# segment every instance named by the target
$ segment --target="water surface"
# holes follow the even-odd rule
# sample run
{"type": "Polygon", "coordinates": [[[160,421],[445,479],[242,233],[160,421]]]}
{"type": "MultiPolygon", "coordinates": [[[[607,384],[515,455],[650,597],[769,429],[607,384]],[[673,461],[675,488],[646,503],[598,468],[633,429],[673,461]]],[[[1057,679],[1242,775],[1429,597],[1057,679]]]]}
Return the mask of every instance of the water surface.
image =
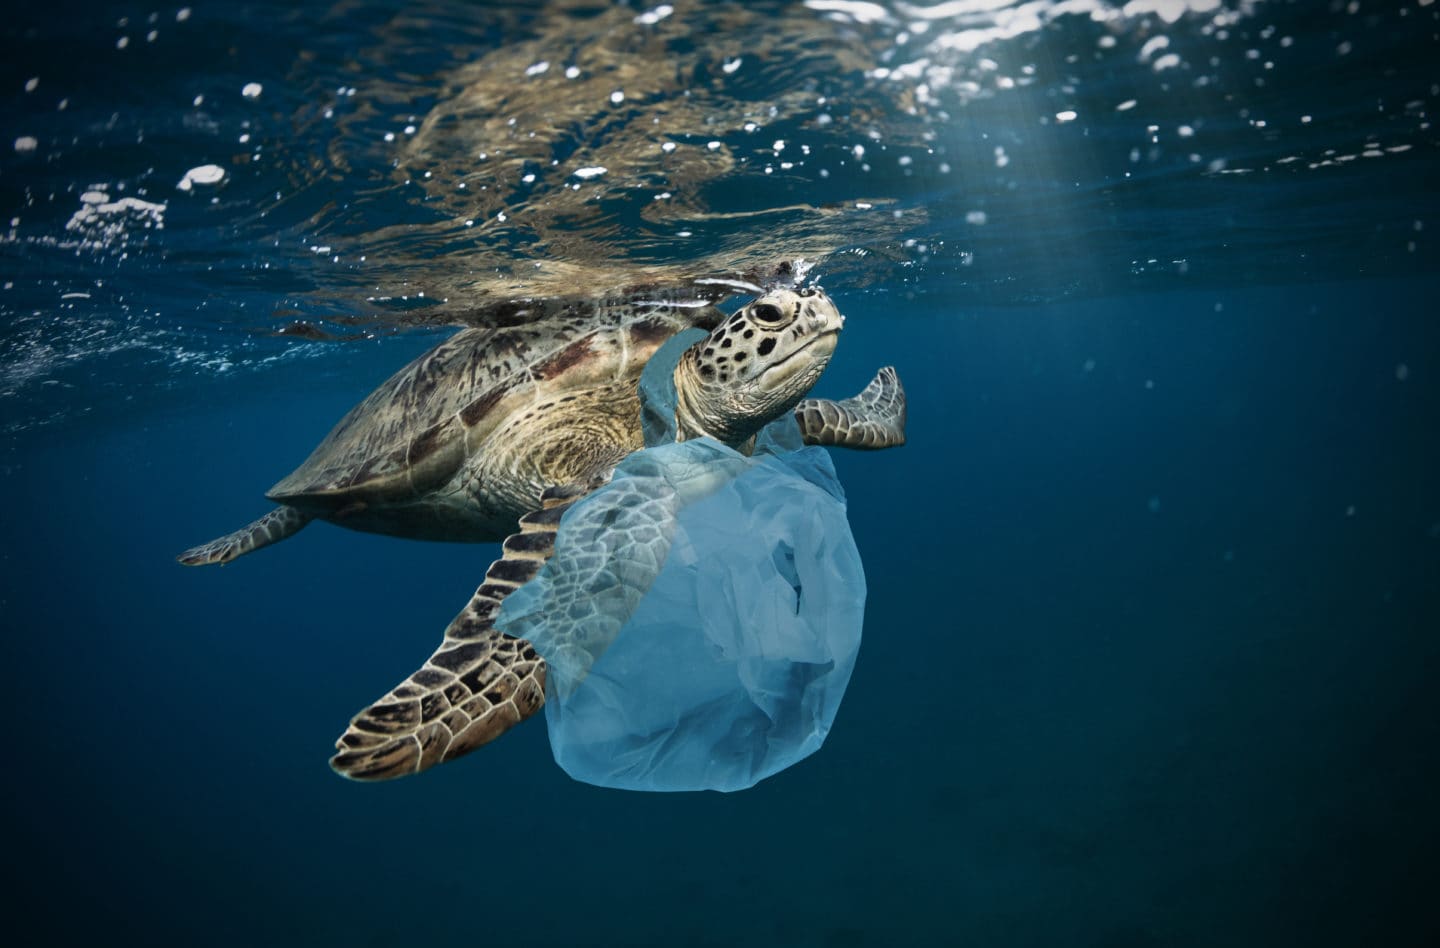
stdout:
{"type": "Polygon", "coordinates": [[[160,944],[408,944],[457,939],[539,944],[1421,945],[1440,928],[1424,880],[1433,874],[1440,599],[1440,331],[1435,326],[1440,5],[1187,0],[745,4],[383,4],[43,5],[12,13],[0,29],[0,476],[11,500],[0,546],[3,667],[9,671],[11,916],[45,945],[137,936],[160,944]],[[844,397],[893,362],[910,392],[910,443],[898,452],[835,455],[869,582],[865,645],[837,724],[820,754],[743,794],[630,795],[573,784],[551,763],[543,727],[531,722],[480,753],[409,781],[359,787],[332,776],[324,760],[346,718],[423,658],[495,553],[490,547],[396,541],[322,526],[221,570],[181,570],[173,554],[267,510],[262,495],[371,387],[459,324],[497,319],[512,300],[756,273],[803,256],[849,318],[820,394],[844,397]]]}

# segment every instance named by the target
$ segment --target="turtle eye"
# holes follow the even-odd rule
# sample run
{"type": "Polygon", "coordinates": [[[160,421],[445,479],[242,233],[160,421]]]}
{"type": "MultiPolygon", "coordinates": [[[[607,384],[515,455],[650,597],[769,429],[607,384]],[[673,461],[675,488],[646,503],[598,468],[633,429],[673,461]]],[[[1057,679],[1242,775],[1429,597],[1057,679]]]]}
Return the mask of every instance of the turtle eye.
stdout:
{"type": "Polygon", "coordinates": [[[756,303],[751,308],[751,315],[758,322],[765,324],[777,324],[783,321],[784,316],[779,307],[768,303],[756,303]]]}

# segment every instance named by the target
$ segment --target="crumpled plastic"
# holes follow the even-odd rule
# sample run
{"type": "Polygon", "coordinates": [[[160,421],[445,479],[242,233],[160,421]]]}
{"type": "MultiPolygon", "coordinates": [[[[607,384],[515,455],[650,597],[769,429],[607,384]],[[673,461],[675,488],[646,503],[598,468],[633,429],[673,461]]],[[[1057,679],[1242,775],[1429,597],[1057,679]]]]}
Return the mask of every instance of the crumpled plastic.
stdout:
{"type": "MultiPolygon", "coordinates": [[[[623,461],[609,484],[577,503],[561,521],[554,555],[537,577],[506,599],[496,623],[503,632],[529,640],[547,661],[546,716],[555,761],[576,780],[605,787],[658,791],[745,789],[817,751],[830,730],[853,669],[861,638],[865,592],[863,569],[846,517],[844,494],[825,449],[801,446],[798,426],[788,414],[761,433],[751,458],[709,438],[651,446],[623,461]]],[[[653,357],[641,384],[647,443],[673,440],[673,365],[690,340],[680,337],[653,357]]]]}

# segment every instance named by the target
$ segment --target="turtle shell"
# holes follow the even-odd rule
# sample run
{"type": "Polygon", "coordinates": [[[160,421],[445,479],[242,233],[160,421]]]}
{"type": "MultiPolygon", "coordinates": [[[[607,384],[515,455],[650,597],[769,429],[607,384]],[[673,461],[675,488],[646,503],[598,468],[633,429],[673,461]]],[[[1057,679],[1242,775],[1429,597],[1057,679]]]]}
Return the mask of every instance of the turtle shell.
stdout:
{"type": "Polygon", "coordinates": [[[266,492],[269,498],[321,516],[359,503],[368,506],[404,503],[446,484],[464,463],[517,408],[528,407],[549,397],[621,380],[637,381],[646,361],[675,333],[694,326],[713,328],[724,316],[714,305],[639,304],[618,307],[595,304],[586,310],[561,312],[524,325],[464,329],[405,366],[348,412],[300,466],[266,492]]]}

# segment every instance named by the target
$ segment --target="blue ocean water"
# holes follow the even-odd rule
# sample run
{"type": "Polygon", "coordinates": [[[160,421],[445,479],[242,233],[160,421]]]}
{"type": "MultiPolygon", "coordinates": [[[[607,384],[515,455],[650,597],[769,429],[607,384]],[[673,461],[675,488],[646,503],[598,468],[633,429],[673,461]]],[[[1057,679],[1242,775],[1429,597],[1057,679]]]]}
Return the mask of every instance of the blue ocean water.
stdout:
{"type": "Polygon", "coordinates": [[[1435,112],[1440,94],[1440,3],[1130,0],[486,5],[357,1],[330,5],[57,3],[9,13],[0,29],[0,481],[7,497],[0,562],[6,718],[16,725],[5,781],[9,928],[23,944],[411,944],[501,940],[527,945],[1427,945],[1440,931],[1433,895],[1440,649],[1440,283],[1435,112]],[[843,707],[821,752],[741,794],[630,794],[573,783],[551,761],[542,725],[532,721],[471,756],[417,777],[369,787],[337,779],[324,762],[345,720],[423,659],[496,552],[492,547],[399,541],[321,525],[222,569],[182,570],[173,555],[265,512],[263,490],[294,467],[352,403],[460,322],[490,319],[509,299],[745,270],[802,255],[849,318],[820,394],[842,398],[894,363],[910,394],[909,444],[878,454],[833,453],[869,585],[864,642],[843,707]]]}

